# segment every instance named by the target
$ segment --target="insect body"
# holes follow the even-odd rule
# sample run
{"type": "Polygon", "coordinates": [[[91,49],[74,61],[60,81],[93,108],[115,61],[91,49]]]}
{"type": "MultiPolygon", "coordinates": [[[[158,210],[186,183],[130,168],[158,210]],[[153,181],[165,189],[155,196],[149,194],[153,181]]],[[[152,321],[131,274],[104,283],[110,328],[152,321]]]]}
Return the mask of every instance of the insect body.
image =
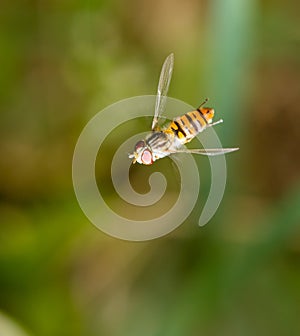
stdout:
{"type": "Polygon", "coordinates": [[[203,108],[200,106],[197,110],[193,111],[187,113],[182,116],[175,118],[170,124],[164,132],[171,133],[175,133],[175,135],[178,139],[183,144],[190,142],[198,133],[203,131],[207,126],[211,124],[214,114],[214,110],[211,108],[203,108]]]}
{"type": "Polygon", "coordinates": [[[135,145],[134,152],[128,156],[133,159],[133,163],[137,162],[141,164],[150,165],[155,161],[166,156],[177,153],[190,153],[206,155],[219,155],[238,150],[238,148],[196,149],[187,149],[183,146],[189,142],[200,132],[211,126],[215,125],[223,121],[222,120],[212,123],[214,115],[214,109],[202,106],[209,100],[207,99],[196,109],[176,118],[161,130],[158,125],[158,121],[165,107],[168,89],[172,73],[174,61],[174,56],[172,54],[168,56],[163,65],[159,81],[158,90],[156,99],[155,112],[152,124],[152,132],[143,140],[141,140],[135,145]]]}

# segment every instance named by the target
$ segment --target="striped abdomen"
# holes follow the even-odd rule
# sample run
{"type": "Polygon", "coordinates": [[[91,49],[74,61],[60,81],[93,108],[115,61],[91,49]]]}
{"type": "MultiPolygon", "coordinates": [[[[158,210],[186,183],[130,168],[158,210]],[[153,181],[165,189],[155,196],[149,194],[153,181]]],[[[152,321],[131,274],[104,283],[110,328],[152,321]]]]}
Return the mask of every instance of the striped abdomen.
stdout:
{"type": "Polygon", "coordinates": [[[196,110],[187,113],[182,116],[178,117],[173,120],[165,131],[168,133],[174,133],[176,137],[180,140],[181,143],[186,143],[192,140],[198,133],[203,131],[207,126],[207,125],[211,123],[214,116],[214,109],[210,108],[205,108],[201,107],[196,110]]]}

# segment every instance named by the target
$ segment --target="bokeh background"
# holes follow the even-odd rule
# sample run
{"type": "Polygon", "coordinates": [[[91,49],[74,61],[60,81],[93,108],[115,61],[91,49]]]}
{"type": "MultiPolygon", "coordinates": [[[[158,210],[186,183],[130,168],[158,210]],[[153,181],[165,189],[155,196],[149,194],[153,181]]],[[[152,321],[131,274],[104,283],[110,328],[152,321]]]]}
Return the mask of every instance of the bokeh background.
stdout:
{"type": "MultiPolygon", "coordinates": [[[[66,335],[103,336],[128,335],[300,335],[300,330],[300,90],[300,6],[297,0],[216,0],[206,1],[136,0],[124,2],[118,0],[4,1],[0,3],[0,217],[0,336],[31,335],[35,336],[66,335]],[[209,185],[209,166],[206,158],[195,158],[202,175],[203,187],[196,208],[182,226],[169,235],[153,241],[136,243],[123,241],[107,236],[92,225],[80,210],[72,188],[71,169],[73,150],[80,132],[89,119],[106,106],[126,97],[155,93],[161,64],[170,51],[175,53],[175,67],[169,94],[196,107],[207,95],[224,123],[216,129],[224,146],[239,146],[241,151],[227,156],[228,180],[224,199],[215,217],[202,229],[196,225],[209,185]]],[[[108,139],[97,161],[97,175],[109,202],[119,202],[110,182],[110,161],[119,144],[135,132],[147,130],[151,119],[125,125],[108,139]]],[[[178,188],[176,170],[167,158],[154,167],[163,171],[170,182],[170,203],[178,188]]],[[[133,167],[131,179],[134,186],[139,192],[147,192],[148,184],[144,167],[133,167]]],[[[122,204],[123,213],[133,211],[122,204]]]]}

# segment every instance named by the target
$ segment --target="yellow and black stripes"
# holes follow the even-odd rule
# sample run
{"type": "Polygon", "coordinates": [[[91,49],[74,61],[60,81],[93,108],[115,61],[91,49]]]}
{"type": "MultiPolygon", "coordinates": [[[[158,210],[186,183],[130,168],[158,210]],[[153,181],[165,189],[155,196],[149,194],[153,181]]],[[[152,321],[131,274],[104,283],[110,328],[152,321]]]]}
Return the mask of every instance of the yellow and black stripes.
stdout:
{"type": "Polygon", "coordinates": [[[187,134],[186,133],[179,120],[174,119],[176,120],[172,121],[168,128],[169,131],[174,133],[179,139],[181,139],[185,138],[187,134]]]}
{"type": "Polygon", "coordinates": [[[170,124],[165,131],[167,133],[173,133],[182,143],[186,143],[192,140],[198,133],[203,131],[210,122],[211,124],[214,114],[214,110],[211,108],[201,108],[201,107],[196,110],[187,113],[182,116],[175,118],[170,124]]]}

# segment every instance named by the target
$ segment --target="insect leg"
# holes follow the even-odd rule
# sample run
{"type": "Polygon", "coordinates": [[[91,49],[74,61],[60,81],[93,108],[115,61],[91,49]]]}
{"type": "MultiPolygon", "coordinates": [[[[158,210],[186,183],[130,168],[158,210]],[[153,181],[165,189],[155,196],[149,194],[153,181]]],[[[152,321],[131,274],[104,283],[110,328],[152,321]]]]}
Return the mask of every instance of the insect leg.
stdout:
{"type": "Polygon", "coordinates": [[[223,119],[221,119],[213,123],[207,125],[207,127],[209,127],[217,125],[221,123],[223,123],[223,119]]]}
{"type": "Polygon", "coordinates": [[[198,108],[198,109],[204,105],[209,101],[209,98],[205,98],[205,99],[200,105],[198,108]]]}

